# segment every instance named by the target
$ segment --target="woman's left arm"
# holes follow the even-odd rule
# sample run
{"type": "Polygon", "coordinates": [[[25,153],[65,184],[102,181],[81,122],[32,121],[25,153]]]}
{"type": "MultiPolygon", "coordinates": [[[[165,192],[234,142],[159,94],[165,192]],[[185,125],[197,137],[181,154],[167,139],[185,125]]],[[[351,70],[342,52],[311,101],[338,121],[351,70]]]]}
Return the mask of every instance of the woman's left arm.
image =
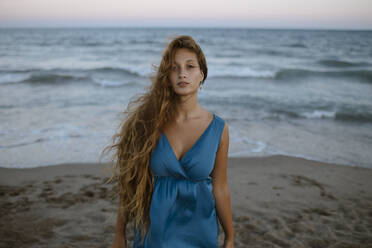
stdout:
{"type": "Polygon", "coordinates": [[[213,187],[213,192],[215,199],[217,215],[221,223],[225,233],[225,240],[224,247],[228,248],[232,248],[234,245],[234,232],[232,218],[231,207],[230,194],[227,181],[227,165],[228,157],[229,139],[229,135],[228,126],[226,122],[224,128],[216,156],[214,168],[211,174],[213,187]]]}

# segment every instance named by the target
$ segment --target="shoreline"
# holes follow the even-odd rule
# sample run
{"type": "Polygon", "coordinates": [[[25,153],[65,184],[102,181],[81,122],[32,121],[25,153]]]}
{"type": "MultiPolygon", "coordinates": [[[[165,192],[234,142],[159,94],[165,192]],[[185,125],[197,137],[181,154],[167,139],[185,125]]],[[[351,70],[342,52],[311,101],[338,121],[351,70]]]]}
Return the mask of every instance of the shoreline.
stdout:
{"type": "MultiPolygon", "coordinates": [[[[233,221],[235,232],[235,247],[371,247],[372,241],[372,169],[318,162],[301,158],[278,155],[267,157],[234,157],[228,159],[228,181],[231,198],[233,221]]],[[[85,163],[71,163],[32,168],[18,169],[0,168],[0,247],[109,247],[114,237],[118,199],[113,197],[115,192],[113,185],[104,183],[110,174],[105,164],[85,163]]],[[[128,248],[132,245],[133,237],[132,226],[128,223],[127,230],[128,248]]],[[[224,235],[220,224],[219,247],[222,247],[224,235]]]]}
{"type": "MultiPolygon", "coordinates": [[[[230,159],[262,159],[274,157],[285,157],[289,159],[302,159],[322,164],[326,164],[339,166],[356,167],[361,168],[372,169],[372,163],[366,164],[360,164],[349,162],[342,163],[335,161],[325,161],[319,158],[319,159],[309,156],[284,153],[274,153],[268,154],[262,155],[264,154],[252,156],[248,155],[243,152],[235,153],[234,152],[227,157],[230,159]]],[[[57,163],[49,163],[37,165],[33,165],[32,167],[11,167],[8,165],[0,165],[0,169],[4,168],[5,169],[31,169],[43,167],[57,166],[61,165],[72,164],[100,164],[97,158],[97,160],[91,161],[73,161],[57,163]]],[[[101,164],[104,163],[106,162],[101,162],[101,164]]]]}
{"type": "MultiPolygon", "coordinates": [[[[73,170],[74,173],[84,173],[85,169],[89,168],[88,173],[94,173],[100,176],[109,176],[104,167],[110,163],[82,163],[78,162],[76,163],[63,163],[43,166],[28,168],[14,168],[0,167],[0,184],[4,184],[15,185],[22,182],[24,180],[30,181],[34,180],[38,180],[69,174],[64,172],[67,169],[73,170]],[[13,179],[12,176],[18,176],[13,179]]],[[[270,155],[272,156],[256,157],[228,157],[228,168],[231,163],[233,166],[237,163],[251,163],[254,165],[260,164],[264,165],[271,163],[283,164],[289,161],[292,163],[296,162],[301,163],[307,166],[315,166],[326,167],[330,169],[334,168],[338,168],[346,170],[350,169],[353,170],[363,170],[372,171],[372,168],[362,167],[342,164],[323,162],[306,158],[283,155],[270,155]]]]}

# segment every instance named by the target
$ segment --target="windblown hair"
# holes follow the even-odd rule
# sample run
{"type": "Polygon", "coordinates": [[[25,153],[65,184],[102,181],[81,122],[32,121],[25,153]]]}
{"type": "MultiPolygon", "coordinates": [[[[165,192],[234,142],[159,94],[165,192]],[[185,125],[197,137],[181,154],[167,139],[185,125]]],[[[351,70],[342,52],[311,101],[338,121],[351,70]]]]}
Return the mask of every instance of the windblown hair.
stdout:
{"type": "Polygon", "coordinates": [[[144,93],[135,99],[129,101],[127,108],[122,114],[125,116],[118,127],[120,131],[115,133],[112,137],[112,144],[104,148],[101,154],[100,159],[105,152],[113,150],[115,151],[111,158],[113,172],[109,182],[112,180],[117,187],[116,193],[120,196],[118,214],[123,217],[123,221],[126,223],[134,221],[136,228],[141,230],[142,239],[149,229],[150,219],[150,205],[153,192],[153,185],[154,179],[152,171],[150,167],[150,156],[153,151],[166,123],[175,119],[176,107],[179,102],[179,97],[173,90],[169,77],[175,54],[177,49],[184,48],[188,49],[196,54],[200,68],[205,75],[201,83],[203,84],[207,76],[207,66],[205,57],[201,49],[192,37],[183,35],[174,38],[168,45],[163,54],[155,75],[150,76],[151,84],[144,93]]]}

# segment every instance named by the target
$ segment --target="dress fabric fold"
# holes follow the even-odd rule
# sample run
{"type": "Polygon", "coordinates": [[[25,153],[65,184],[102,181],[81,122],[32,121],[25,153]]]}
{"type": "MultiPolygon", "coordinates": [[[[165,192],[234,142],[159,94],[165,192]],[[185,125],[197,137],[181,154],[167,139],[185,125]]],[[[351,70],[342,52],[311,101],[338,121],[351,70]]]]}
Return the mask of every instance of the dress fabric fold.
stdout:
{"type": "Polygon", "coordinates": [[[141,243],[141,233],[133,225],[134,231],[134,239],[132,248],[203,248],[218,248],[218,219],[216,213],[214,196],[212,192],[212,179],[210,175],[213,169],[217,152],[224,127],[224,120],[216,114],[213,114],[213,118],[209,125],[198,139],[180,160],[178,160],[164,132],[159,138],[150,159],[150,168],[154,175],[154,188],[150,208],[150,227],[141,243]]]}

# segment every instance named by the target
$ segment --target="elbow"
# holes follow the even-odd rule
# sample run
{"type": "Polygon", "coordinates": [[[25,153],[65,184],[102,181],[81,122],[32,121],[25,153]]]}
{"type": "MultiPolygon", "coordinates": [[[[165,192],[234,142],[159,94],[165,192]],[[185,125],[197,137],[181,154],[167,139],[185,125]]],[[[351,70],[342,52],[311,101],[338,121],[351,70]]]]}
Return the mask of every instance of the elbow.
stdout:
{"type": "Polygon", "coordinates": [[[215,196],[216,197],[225,197],[230,195],[228,185],[227,183],[223,183],[223,184],[214,185],[213,188],[213,193],[215,196]]]}

